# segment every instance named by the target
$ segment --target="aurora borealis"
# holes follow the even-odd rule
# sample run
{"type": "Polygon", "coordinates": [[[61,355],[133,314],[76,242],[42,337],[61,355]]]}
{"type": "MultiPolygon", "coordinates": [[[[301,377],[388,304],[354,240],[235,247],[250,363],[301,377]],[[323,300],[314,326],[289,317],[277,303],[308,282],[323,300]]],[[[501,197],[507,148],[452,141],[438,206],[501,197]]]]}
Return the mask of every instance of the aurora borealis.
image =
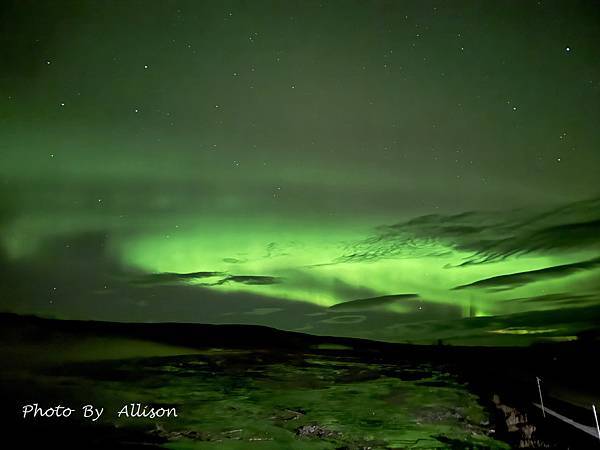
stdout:
{"type": "Polygon", "coordinates": [[[571,340],[579,333],[596,329],[600,319],[600,60],[598,56],[600,6],[593,2],[390,2],[384,1],[216,2],[39,2],[5,1],[0,7],[0,218],[1,310],[53,317],[124,321],[166,321],[258,324],[302,332],[420,343],[519,344],[538,339],[571,340]]]}

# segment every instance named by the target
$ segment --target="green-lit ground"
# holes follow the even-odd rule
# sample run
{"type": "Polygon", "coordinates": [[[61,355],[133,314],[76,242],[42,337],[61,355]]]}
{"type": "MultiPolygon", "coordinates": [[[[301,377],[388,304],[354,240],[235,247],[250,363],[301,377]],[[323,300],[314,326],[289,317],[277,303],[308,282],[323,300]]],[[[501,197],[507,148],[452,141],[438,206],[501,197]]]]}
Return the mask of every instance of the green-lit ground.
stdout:
{"type": "Polygon", "coordinates": [[[477,398],[451,376],[437,371],[428,365],[385,365],[360,362],[355,358],[318,355],[278,355],[267,352],[233,351],[216,349],[191,355],[72,363],[41,371],[32,384],[52,397],[60,395],[103,406],[105,410],[102,420],[121,429],[128,428],[138,431],[135,439],[142,441],[147,435],[147,442],[173,449],[234,449],[257,448],[263,449],[416,448],[454,448],[458,442],[465,447],[508,448],[504,444],[489,437],[489,418],[477,398]],[[157,407],[176,407],[179,417],[165,419],[117,418],[117,413],[126,403],[140,403],[157,407]]]}
{"type": "Polygon", "coordinates": [[[531,448],[554,448],[589,449],[589,437],[571,426],[545,419],[531,403],[539,399],[535,376],[542,376],[545,404],[587,426],[592,424],[589,406],[598,400],[597,380],[585,365],[598,354],[595,336],[583,336],[576,342],[554,343],[531,347],[471,347],[402,345],[345,338],[311,336],[258,326],[89,322],[54,320],[0,313],[0,360],[7,364],[0,373],[0,423],[6,423],[12,435],[20,436],[25,449],[52,444],[63,448],[112,449],[187,448],[244,449],[423,449],[509,448],[524,442],[531,448]],[[36,403],[43,409],[59,405],[75,409],[70,418],[23,417],[23,406],[36,403]],[[130,404],[154,408],[175,409],[177,417],[149,417],[119,415],[130,404]],[[97,422],[83,417],[81,409],[86,403],[104,411],[97,422]]]}

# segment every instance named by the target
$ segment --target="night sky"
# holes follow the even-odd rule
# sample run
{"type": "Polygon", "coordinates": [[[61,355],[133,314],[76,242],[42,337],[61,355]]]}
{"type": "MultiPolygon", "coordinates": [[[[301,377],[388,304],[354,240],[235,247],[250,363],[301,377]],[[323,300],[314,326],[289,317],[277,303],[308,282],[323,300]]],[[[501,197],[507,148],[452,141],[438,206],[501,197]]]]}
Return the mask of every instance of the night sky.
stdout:
{"type": "Polygon", "coordinates": [[[189,1],[5,1],[0,8],[0,310],[51,317],[128,321],[177,321],[207,323],[252,323],[311,333],[364,337],[398,342],[527,343],[535,339],[568,340],[600,323],[600,6],[597,2],[367,1],[189,1]]]}

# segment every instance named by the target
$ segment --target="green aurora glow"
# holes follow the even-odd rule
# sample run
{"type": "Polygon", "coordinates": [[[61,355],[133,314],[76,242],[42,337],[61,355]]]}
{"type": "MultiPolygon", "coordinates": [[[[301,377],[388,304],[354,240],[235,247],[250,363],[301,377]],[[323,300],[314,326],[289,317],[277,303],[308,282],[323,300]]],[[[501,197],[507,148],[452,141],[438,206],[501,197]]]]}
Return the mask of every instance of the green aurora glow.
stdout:
{"type": "Polygon", "coordinates": [[[156,2],[134,3],[35,3],[12,2],[3,6],[1,90],[0,217],[3,276],[2,310],[55,316],[127,321],[156,320],[259,324],[300,331],[397,341],[520,344],[536,339],[571,339],[579,332],[596,328],[600,314],[600,209],[598,175],[600,164],[600,61],[597,57],[599,8],[590,3],[539,5],[533,1],[517,6],[465,2],[331,3],[156,2]],[[333,305],[361,299],[351,307],[330,309],[333,305]]]}

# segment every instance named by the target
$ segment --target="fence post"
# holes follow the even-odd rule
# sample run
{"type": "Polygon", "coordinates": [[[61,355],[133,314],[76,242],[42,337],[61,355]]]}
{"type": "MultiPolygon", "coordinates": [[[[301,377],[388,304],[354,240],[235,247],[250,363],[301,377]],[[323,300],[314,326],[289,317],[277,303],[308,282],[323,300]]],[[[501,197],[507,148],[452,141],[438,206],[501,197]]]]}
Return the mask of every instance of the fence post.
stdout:
{"type": "Polygon", "coordinates": [[[595,419],[596,425],[596,427],[598,435],[599,441],[600,439],[600,428],[597,415],[596,409],[594,404],[592,404],[593,411],[595,419]]]}
{"type": "Polygon", "coordinates": [[[545,410],[543,402],[542,394],[540,384],[540,378],[536,376],[537,384],[540,398],[540,402],[544,418],[546,417],[545,410]]]}

